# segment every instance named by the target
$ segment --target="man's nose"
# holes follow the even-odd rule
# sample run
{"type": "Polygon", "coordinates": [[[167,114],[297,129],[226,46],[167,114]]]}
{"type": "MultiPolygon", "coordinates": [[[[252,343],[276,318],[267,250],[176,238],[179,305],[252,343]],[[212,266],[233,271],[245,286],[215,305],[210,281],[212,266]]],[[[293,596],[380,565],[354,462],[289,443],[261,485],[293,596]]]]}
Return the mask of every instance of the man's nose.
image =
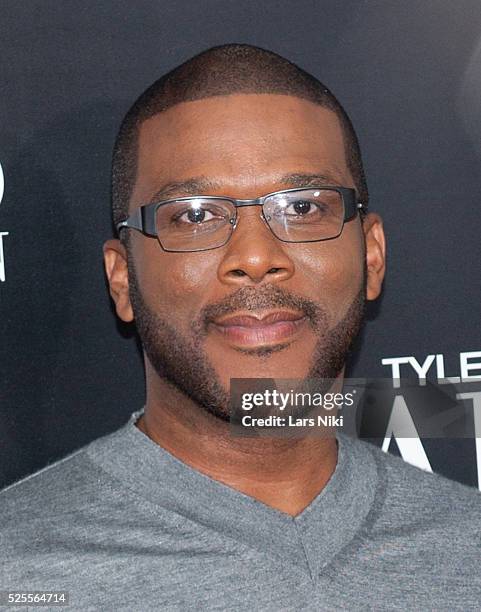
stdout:
{"type": "Polygon", "coordinates": [[[294,263],[285,250],[285,244],[275,237],[261,216],[261,209],[257,206],[253,206],[238,212],[237,225],[227,245],[227,249],[218,269],[218,276],[221,282],[238,285],[242,285],[265,282],[275,282],[289,279],[294,273],[294,263]]]}

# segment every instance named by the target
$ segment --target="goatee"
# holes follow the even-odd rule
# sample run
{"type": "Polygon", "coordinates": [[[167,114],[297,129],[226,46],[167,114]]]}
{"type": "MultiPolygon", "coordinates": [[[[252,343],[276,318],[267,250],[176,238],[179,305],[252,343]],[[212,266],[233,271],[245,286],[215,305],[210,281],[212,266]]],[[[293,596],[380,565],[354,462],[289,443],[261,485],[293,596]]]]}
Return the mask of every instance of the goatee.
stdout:
{"type": "MultiPolygon", "coordinates": [[[[344,367],[349,351],[362,325],[365,303],[365,276],[360,290],[352,302],[343,318],[331,329],[328,325],[329,318],[326,311],[317,303],[272,284],[255,287],[250,286],[242,287],[219,302],[205,306],[190,327],[190,338],[183,335],[166,319],[160,317],[147,306],[138,285],[133,262],[129,255],[129,292],[138,333],[145,352],[155,372],[200,407],[216,417],[225,421],[229,421],[229,393],[221,383],[203,348],[203,342],[207,333],[209,322],[214,318],[240,309],[250,311],[285,307],[301,311],[305,314],[312,329],[317,335],[317,341],[306,378],[335,379],[344,367]]],[[[286,347],[281,346],[250,350],[248,352],[268,359],[271,354],[286,347]]],[[[289,378],[281,374],[278,378],[289,378]]]]}

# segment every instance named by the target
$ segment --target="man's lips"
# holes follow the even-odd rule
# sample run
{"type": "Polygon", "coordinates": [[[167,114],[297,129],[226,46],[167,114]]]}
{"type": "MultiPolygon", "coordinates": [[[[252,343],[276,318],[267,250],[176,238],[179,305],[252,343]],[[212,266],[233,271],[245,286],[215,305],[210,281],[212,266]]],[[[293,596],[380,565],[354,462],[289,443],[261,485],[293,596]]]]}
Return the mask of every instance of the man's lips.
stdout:
{"type": "Polygon", "coordinates": [[[248,313],[248,314],[239,313],[214,320],[212,324],[213,329],[221,333],[230,343],[244,347],[255,347],[285,343],[293,337],[308,320],[304,313],[283,310],[259,314],[248,313]]]}

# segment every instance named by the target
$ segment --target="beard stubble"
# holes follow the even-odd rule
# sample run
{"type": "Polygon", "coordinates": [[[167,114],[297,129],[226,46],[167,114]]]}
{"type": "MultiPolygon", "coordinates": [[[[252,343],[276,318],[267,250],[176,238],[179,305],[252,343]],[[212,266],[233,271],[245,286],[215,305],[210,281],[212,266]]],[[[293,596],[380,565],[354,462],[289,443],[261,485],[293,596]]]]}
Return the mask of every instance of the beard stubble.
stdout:
{"type": "MultiPolygon", "coordinates": [[[[258,288],[250,286],[242,287],[219,302],[205,306],[190,326],[191,338],[185,337],[166,319],[156,314],[145,302],[136,277],[134,263],[129,254],[129,293],[138,334],[147,357],[158,376],[162,378],[201,408],[222,421],[230,421],[229,393],[223,386],[203,347],[203,341],[207,334],[210,321],[215,318],[238,310],[251,311],[286,307],[303,312],[317,338],[310,365],[305,378],[333,380],[338,376],[345,364],[352,345],[360,330],[364,316],[366,276],[365,269],[362,286],[350,305],[344,317],[333,327],[329,329],[327,312],[317,303],[268,283],[258,288]]],[[[262,347],[258,349],[238,349],[244,353],[257,356],[265,361],[272,353],[285,349],[286,344],[272,347],[262,347]]]]}

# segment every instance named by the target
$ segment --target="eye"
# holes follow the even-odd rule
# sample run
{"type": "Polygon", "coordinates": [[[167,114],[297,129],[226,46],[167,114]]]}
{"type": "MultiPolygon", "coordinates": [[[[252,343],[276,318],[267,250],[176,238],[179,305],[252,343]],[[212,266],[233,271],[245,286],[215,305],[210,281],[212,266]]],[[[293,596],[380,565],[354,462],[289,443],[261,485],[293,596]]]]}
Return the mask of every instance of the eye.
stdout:
{"type": "Polygon", "coordinates": [[[188,210],[180,211],[174,216],[173,221],[177,223],[199,224],[219,218],[218,216],[214,214],[210,211],[204,208],[198,207],[193,208],[189,208],[188,210]]]}
{"type": "Polygon", "coordinates": [[[303,217],[310,216],[324,212],[326,207],[324,206],[322,202],[314,202],[307,200],[296,200],[285,207],[284,212],[287,216],[292,216],[303,217]]]}
{"type": "Polygon", "coordinates": [[[305,200],[298,200],[289,206],[288,209],[292,207],[295,213],[299,215],[305,215],[309,213],[313,207],[311,203],[309,201],[305,200]]]}

